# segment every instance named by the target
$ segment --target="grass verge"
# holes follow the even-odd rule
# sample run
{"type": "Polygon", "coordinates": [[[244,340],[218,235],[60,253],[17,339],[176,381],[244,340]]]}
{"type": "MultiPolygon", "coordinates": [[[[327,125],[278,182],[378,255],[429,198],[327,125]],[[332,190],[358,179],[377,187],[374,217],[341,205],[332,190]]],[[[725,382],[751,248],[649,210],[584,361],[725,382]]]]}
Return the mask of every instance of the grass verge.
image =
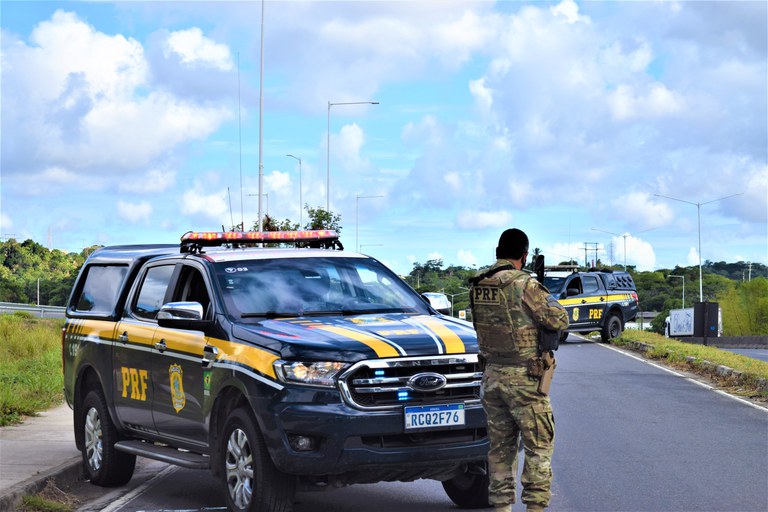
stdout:
{"type": "Polygon", "coordinates": [[[650,332],[635,330],[625,330],[619,338],[612,341],[614,345],[626,347],[643,353],[646,357],[662,361],[667,365],[709,378],[719,387],[724,389],[730,393],[763,402],[768,402],[768,362],[762,361],[714,347],[685,343],[650,332]]]}
{"type": "Polygon", "coordinates": [[[47,409],[63,400],[63,378],[61,366],[61,330],[63,326],[63,320],[34,318],[27,314],[1,314],[0,319],[0,405],[0,426],[4,426],[19,423],[23,418],[47,409]]]}

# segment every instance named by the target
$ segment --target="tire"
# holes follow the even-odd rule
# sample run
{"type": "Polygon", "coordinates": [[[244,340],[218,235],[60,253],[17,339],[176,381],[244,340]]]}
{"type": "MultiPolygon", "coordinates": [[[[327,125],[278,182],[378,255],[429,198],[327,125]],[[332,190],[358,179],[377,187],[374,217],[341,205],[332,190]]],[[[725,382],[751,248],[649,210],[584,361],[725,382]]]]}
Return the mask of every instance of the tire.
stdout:
{"type": "Polygon", "coordinates": [[[613,339],[618,338],[621,334],[623,330],[623,324],[621,319],[618,315],[614,314],[610,314],[603,326],[601,333],[601,338],[603,342],[608,342],[613,339]]]}
{"type": "Polygon", "coordinates": [[[228,510],[238,512],[290,512],[293,508],[293,502],[295,490],[295,478],[280,472],[274,465],[266,448],[263,438],[257,429],[255,420],[247,409],[243,407],[233,410],[226,420],[223,432],[220,458],[223,487],[228,510]]]}
{"type": "Polygon", "coordinates": [[[569,335],[570,334],[566,331],[564,331],[560,334],[559,343],[561,343],[561,344],[566,342],[569,335]]]}
{"type": "Polygon", "coordinates": [[[471,473],[467,471],[449,480],[442,482],[443,488],[450,499],[460,508],[487,508],[491,506],[489,500],[489,477],[487,471],[487,465],[483,463],[484,474],[471,473]]]}
{"type": "Polygon", "coordinates": [[[92,484],[104,487],[112,487],[124,485],[131,479],[135,468],[136,456],[116,450],[114,445],[119,439],[118,433],[109,413],[106,403],[101,391],[93,389],[87,393],[80,409],[81,413],[76,424],[83,436],[82,456],[86,475],[92,484]]]}

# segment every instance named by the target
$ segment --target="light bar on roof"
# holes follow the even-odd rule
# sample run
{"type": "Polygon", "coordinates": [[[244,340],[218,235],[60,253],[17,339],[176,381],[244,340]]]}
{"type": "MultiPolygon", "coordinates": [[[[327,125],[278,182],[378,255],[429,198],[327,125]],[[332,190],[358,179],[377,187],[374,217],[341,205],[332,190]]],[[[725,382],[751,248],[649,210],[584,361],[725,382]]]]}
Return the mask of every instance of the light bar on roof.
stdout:
{"type": "Polygon", "coordinates": [[[200,246],[217,246],[229,243],[296,243],[338,240],[338,233],[333,230],[303,230],[299,231],[269,231],[259,232],[255,231],[241,232],[188,232],[181,237],[181,244],[192,244],[200,246]]]}

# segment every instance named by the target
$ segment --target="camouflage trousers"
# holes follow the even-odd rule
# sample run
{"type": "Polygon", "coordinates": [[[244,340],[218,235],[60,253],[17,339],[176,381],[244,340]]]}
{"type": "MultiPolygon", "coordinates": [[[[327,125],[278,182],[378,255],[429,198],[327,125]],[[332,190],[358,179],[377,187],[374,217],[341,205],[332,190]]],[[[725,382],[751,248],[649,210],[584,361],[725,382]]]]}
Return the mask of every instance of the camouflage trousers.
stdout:
{"type": "Polygon", "coordinates": [[[528,377],[525,368],[488,364],[483,375],[483,403],[488,423],[490,447],[488,458],[490,478],[490,503],[496,507],[516,503],[516,482],[518,463],[518,448],[521,440],[525,455],[521,481],[523,487],[522,502],[531,505],[548,506],[550,500],[552,476],[551,461],[554,445],[554,420],[549,397],[537,393],[538,379],[528,377]]]}

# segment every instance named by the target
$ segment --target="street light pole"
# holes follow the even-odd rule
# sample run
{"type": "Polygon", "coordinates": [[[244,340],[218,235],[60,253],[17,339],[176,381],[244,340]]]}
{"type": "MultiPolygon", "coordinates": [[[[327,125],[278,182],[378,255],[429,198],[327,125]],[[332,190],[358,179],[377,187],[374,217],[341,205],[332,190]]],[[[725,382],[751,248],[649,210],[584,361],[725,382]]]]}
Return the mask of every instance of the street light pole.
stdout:
{"type": "Polygon", "coordinates": [[[358,221],[359,199],[364,198],[380,198],[385,196],[379,195],[371,195],[365,196],[357,195],[356,198],[356,249],[358,253],[360,249],[358,233],[358,226],[359,222],[358,221]]]}
{"type": "Polygon", "coordinates": [[[351,105],[367,104],[374,105],[379,105],[378,101],[343,102],[334,102],[328,101],[327,112],[327,181],[326,192],[327,198],[326,211],[330,213],[330,112],[332,106],[351,105]]]}
{"type": "MultiPolygon", "coordinates": [[[[455,296],[459,296],[465,294],[470,294],[469,289],[468,291],[456,293],[457,294],[445,294],[450,296],[451,298],[451,315],[453,318],[454,308],[454,298],[455,296]]],[[[459,288],[465,289],[467,289],[463,287],[459,288]]]]}
{"type": "Polygon", "coordinates": [[[299,227],[301,227],[303,221],[302,212],[303,208],[302,189],[302,159],[291,154],[285,155],[287,156],[297,160],[299,165],[300,184],[299,185],[300,207],[300,220],[299,227]]]}
{"type": "Polygon", "coordinates": [[[671,278],[682,278],[682,304],[682,308],[685,308],[684,302],[685,300],[685,277],[683,274],[682,276],[674,275],[671,274],[666,277],[671,278]]]}
{"type": "Polygon", "coordinates": [[[701,206],[744,194],[742,193],[738,193],[701,203],[696,203],[672,197],[659,194],[654,194],[654,196],[661,197],[689,204],[693,205],[697,207],[698,235],[698,247],[699,269],[699,282],[700,302],[703,302],[703,291],[702,268],[701,245],[701,221],[700,210],[701,206]]]}
{"type": "Polygon", "coordinates": [[[592,230],[598,231],[614,235],[615,236],[619,236],[623,237],[624,247],[624,270],[627,271],[627,260],[626,241],[627,237],[644,232],[649,231],[656,228],[651,228],[633,233],[619,234],[595,228],[592,228],[592,230]]]}

